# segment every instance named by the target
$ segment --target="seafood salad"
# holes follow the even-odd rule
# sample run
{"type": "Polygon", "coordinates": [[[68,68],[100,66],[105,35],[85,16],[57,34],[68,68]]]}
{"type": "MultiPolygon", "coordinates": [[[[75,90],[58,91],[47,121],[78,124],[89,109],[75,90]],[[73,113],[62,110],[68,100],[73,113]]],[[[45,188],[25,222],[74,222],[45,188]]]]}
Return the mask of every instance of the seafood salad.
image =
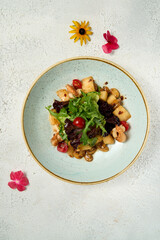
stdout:
{"type": "Polygon", "coordinates": [[[94,79],[90,76],[81,80],[77,79],[73,80],[71,85],[67,84],[65,89],[61,89],[57,91],[57,95],[61,100],[54,100],[53,104],[45,108],[49,111],[49,120],[53,130],[53,136],[51,139],[51,143],[59,152],[66,153],[71,157],[74,157],[78,159],[84,158],[86,161],[91,162],[94,154],[97,150],[105,152],[109,151],[108,144],[113,144],[117,141],[122,143],[127,140],[127,135],[126,133],[129,129],[128,121],[131,117],[130,113],[124,108],[123,103],[124,97],[120,95],[119,89],[113,88],[109,89],[106,82],[103,87],[97,85],[94,79]]]}

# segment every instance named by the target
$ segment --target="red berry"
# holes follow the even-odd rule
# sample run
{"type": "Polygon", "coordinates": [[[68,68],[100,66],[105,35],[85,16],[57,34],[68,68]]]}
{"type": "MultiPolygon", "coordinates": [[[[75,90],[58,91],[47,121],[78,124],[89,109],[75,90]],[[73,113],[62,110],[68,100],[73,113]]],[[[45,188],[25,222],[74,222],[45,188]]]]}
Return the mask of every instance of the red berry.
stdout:
{"type": "Polygon", "coordinates": [[[73,80],[73,85],[75,89],[82,89],[82,84],[80,80],[76,79],[73,80]]]}
{"type": "Polygon", "coordinates": [[[83,129],[85,126],[85,120],[83,118],[79,117],[78,117],[74,119],[73,124],[74,125],[78,127],[79,128],[83,129]]]}
{"type": "Polygon", "coordinates": [[[125,131],[129,131],[127,130],[130,128],[129,124],[125,121],[121,121],[120,123],[125,127],[125,131]]]}
{"type": "Polygon", "coordinates": [[[63,142],[59,142],[57,148],[58,151],[64,153],[66,153],[68,150],[68,146],[66,142],[64,140],[63,142]]]}

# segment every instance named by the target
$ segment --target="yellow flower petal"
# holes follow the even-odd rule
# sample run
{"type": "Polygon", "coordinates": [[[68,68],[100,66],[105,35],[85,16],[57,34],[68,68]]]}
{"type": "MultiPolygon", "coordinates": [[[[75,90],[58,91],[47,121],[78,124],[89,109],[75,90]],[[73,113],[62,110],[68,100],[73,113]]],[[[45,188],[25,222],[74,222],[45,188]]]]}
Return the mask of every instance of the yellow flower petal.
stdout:
{"type": "Polygon", "coordinates": [[[76,29],[76,27],[71,25],[69,26],[73,29],[76,29]]]}
{"type": "Polygon", "coordinates": [[[72,21],[77,28],[80,27],[80,24],[76,21],[72,21]]]}
{"type": "Polygon", "coordinates": [[[89,42],[91,40],[89,36],[87,35],[85,35],[86,38],[89,42]]]}
{"type": "Polygon", "coordinates": [[[77,36],[74,41],[75,42],[77,42],[79,39],[79,37],[77,36]]]}
{"type": "Polygon", "coordinates": [[[86,31],[91,29],[91,27],[87,27],[87,29],[85,26],[85,29],[86,31]]]}
{"type": "Polygon", "coordinates": [[[68,32],[70,33],[76,33],[76,30],[72,30],[70,31],[68,32]]]}
{"type": "Polygon", "coordinates": [[[80,38],[81,46],[83,45],[83,38],[82,37],[80,38]]]}
{"type": "Polygon", "coordinates": [[[81,28],[84,28],[86,21],[82,22],[81,20],[81,28]]]}
{"type": "Polygon", "coordinates": [[[78,34],[75,34],[71,36],[70,39],[74,39],[77,35],[78,34]]]}
{"type": "Polygon", "coordinates": [[[86,31],[86,34],[91,35],[94,33],[90,31],[86,31]]]}
{"type": "Polygon", "coordinates": [[[84,41],[86,45],[86,36],[84,34],[84,41]]]}
{"type": "Polygon", "coordinates": [[[76,32],[78,35],[79,33],[79,29],[77,27],[76,32]]]}
{"type": "Polygon", "coordinates": [[[89,25],[89,21],[88,21],[85,26],[85,28],[89,25]]]}

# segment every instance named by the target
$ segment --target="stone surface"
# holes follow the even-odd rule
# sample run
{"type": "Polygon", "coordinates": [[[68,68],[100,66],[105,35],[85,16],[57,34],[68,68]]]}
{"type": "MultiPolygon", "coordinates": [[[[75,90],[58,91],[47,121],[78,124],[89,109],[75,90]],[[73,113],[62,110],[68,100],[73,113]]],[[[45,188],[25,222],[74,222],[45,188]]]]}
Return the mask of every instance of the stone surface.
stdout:
{"type": "Polygon", "coordinates": [[[73,240],[86,240],[90,239],[99,240],[118,240],[160,239],[160,164],[159,157],[160,153],[159,146],[160,124],[159,117],[160,113],[159,102],[160,95],[159,90],[160,68],[160,1],[152,0],[131,1],[127,0],[118,1],[100,0],[102,1],[70,0],[27,0],[19,1],[2,0],[0,8],[0,39],[1,82],[0,89],[0,171],[0,240],[33,240],[38,239],[73,240]],[[143,153],[131,168],[122,175],[112,181],[98,185],[84,186],[70,184],[59,180],[46,173],[33,159],[26,148],[22,135],[21,126],[21,113],[24,99],[30,86],[37,76],[49,66],[60,60],[75,56],[98,56],[116,62],[127,70],[135,77],[145,93],[150,108],[151,122],[149,138],[143,153]],[[94,34],[90,43],[83,47],[69,39],[69,26],[72,20],[89,20],[94,34]],[[7,185],[9,178],[10,171],[24,169],[30,181],[30,185],[25,192],[12,191],[7,185]],[[105,43],[102,35],[108,28],[119,40],[120,48],[110,55],[105,55],[101,49],[101,45],[105,43]]]}

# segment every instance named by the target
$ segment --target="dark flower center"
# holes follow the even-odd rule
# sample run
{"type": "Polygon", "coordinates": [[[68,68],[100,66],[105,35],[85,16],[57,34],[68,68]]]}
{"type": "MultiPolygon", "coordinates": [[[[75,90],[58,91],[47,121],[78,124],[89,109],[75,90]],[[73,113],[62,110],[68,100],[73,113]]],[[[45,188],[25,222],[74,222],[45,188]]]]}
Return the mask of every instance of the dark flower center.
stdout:
{"type": "Polygon", "coordinates": [[[82,36],[83,35],[85,34],[85,29],[81,28],[80,27],[79,32],[82,36]]]}

